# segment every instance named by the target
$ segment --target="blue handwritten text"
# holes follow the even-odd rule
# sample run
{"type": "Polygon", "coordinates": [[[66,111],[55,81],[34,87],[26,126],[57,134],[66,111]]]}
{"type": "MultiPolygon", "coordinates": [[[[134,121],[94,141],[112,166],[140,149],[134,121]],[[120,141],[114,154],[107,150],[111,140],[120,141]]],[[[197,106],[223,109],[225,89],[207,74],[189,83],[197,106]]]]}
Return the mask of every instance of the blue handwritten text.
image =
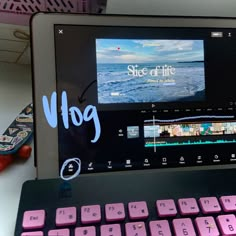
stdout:
{"type": "MultiPolygon", "coordinates": [[[[101,127],[96,107],[91,105],[89,105],[84,109],[83,114],[81,111],[78,107],[72,106],[69,109],[68,104],[67,95],[66,91],[63,91],[61,95],[61,103],[62,103],[61,107],[62,117],[63,124],[66,129],[69,129],[69,115],[70,113],[72,123],[76,126],[81,126],[84,121],[87,122],[93,120],[95,129],[95,134],[94,139],[91,140],[92,143],[96,143],[99,138],[101,133],[101,127]]],[[[52,92],[51,97],[50,104],[47,96],[43,96],[42,99],[43,107],[45,116],[49,125],[53,128],[56,128],[58,123],[57,102],[57,92],[52,92]]]]}

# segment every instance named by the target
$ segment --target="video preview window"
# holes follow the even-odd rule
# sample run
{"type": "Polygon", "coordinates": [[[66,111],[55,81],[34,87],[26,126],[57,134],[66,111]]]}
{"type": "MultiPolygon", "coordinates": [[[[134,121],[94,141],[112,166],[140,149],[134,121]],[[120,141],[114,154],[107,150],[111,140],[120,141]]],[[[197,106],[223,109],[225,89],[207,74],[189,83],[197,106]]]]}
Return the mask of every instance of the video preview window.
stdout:
{"type": "Polygon", "coordinates": [[[97,77],[98,91],[98,104],[126,103],[142,103],[165,102],[179,102],[192,101],[196,102],[205,100],[205,80],[204,57],[204,44],[203,40],[148,40],[126,39],[111,39],[97,38],[96,43],[97,77]]]}

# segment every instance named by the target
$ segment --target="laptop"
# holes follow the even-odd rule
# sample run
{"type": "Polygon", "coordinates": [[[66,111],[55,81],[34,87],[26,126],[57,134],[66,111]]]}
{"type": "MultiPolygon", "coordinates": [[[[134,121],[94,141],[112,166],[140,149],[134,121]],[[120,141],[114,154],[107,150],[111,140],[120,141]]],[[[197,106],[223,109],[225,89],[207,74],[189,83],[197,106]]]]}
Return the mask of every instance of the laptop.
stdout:
{"type": "Polygon", "coordinates": [[[236,20],[231,18],[173,17],[105,15],[86,15],[41,13],[34,16],[31,23],[33,67],[35,127],[35,163],[37,170],[37,180],[25,182],[22,189],[16,223],[15,236],[122,236],[141,236],[198,235],[202,236],[225,235],[236,235],[236,177],[236,95],[235,91],[236,31],[236,20]]]}

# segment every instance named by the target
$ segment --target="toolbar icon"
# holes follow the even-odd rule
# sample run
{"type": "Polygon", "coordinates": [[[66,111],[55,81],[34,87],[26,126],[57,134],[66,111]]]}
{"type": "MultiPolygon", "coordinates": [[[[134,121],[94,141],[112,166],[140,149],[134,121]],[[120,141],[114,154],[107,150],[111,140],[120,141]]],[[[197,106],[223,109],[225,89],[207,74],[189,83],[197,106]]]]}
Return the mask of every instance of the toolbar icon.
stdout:
{"type": "Polygon", "coordinates": [[[142,165],[146,166],[150,166],[150,163],[148,158],[145,158],[144,160],[144,164],[142,165]]]}
{"type": "Polygon", "coordinates": [[[112,161],[107,161],[107,165],[108,163],[107,167],[108,169],[112,169],[112,161]]]}
{"type": "Polygon", "coordinates": [[[214,157],[213,162],[220,162],[220,158],[218,154],[215,154],[214,157]]]}
{"type": "Polygon", "coordinates": [[[88,165],[88,170],[94,170],[94,163],[93,162],[89,162],[88,165]]]}
{"type": "Polygon", "coordinates": [[[197,163],[202,163],[203,161],[202,162],[202,157],[203,156],[199,155],[197,157],[197,163]]]}
{"type": "Polygon", "coordinates": [[[236,154],[235,153],[231,153],[230,160],[230,161],[234,161],[235,163],[236,159],[236,154]]]}
{"type": "Polygon", "coordinates": [[[185,164],[185,160],[183,156],[181,156],[179,160],[179,164],[185,164]]]}
{"type": "Polygon", "coordinates": [[[162,165],[167,165],[167,158],[166,157],[162,157],[162,165]]]}

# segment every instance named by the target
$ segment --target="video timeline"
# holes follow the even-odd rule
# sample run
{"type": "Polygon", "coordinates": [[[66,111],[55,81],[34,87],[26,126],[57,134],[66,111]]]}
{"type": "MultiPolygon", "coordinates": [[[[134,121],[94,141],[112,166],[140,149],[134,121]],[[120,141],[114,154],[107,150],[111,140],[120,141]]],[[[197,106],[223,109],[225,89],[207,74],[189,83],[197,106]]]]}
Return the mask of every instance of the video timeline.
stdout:
{"type": "Polygon", "coordinates": [[[197,122],[189,123],[185,123],[177,124],[179,123],[171,124],[155,124],[147,120],[144,124],[144,144],[146,148],[157,147],[173,146],[186,145],[195,145],[212,144],[235,143],[236,141],[235,137],[236,131],[236,121],[228,122],[207,122],[195,123],[197,122]]]}

